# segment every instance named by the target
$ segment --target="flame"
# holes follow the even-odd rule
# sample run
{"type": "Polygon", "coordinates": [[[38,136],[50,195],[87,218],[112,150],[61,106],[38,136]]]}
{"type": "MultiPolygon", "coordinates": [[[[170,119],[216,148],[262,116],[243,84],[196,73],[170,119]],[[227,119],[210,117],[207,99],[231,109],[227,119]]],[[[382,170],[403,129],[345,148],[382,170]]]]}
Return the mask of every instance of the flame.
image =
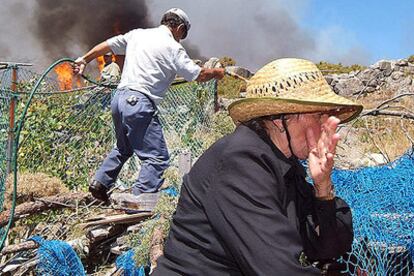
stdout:
{"type": "Polygon", "coordinates": [[[78,74],[75,78],[75,80],[77,88],[79,88],[83,87],[81,80],[81,78],[78,74]]]}
{"type": "MultiPolygon", "coordinates": [[[[98,68],[99,72],[103,72],[102,71],[105,65],[104,57],[103,56],[99,56],[96,60],[98,64],[98,68]]],[[[113,54],[112,56],[112,61],[115,62],[116,60],[115,56],[113,54]]]]}
{"type": "Polygon", "coordinates": [[[68,90],[72,89],[73,81],[73,73],[71,65],[68,63],[64,63],[55,67],[54,69],[57,75],[59,83],[60,90],[68,90]]]}
{"type": "Polygon", "coordinates": [[[99,72],[102,72],[103,69],[105,64],[103,56],[99,56],[96,60],[97,60],[99,72]]]}

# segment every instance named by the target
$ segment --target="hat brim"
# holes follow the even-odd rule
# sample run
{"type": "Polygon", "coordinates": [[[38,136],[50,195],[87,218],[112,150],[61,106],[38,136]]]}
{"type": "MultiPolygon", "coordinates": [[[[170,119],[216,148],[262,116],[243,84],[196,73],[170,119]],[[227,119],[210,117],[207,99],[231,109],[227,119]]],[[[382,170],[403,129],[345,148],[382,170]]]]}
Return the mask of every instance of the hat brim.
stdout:
{"type": "Polygon", "coordinates": [[[361,112],[364,107],[342,97],[338,96],[338,102],[332,101],[326,102],[291,99],[286,99],[271,97],[250,98],[242,99],[232,103],[229,107],[229,114],[235,123],[239,123],[248,121],[252,119],[264,116],[283,114],[322,112],[335,116],[340,119],[341,123],[345,123],[350,121],[357,117],[361,112]]]}

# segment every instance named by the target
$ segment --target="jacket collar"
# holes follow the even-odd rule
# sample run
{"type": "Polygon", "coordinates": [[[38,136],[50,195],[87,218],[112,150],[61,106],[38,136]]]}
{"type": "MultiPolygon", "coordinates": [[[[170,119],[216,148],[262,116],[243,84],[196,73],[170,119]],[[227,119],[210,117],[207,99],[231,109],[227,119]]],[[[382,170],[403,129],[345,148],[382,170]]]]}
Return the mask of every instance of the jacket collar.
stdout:
{"type": "Polygon", "coordinates": [[[260,137],[256,132],[252,130],[248,127],[244,125],[240,125],[237,127],[237,131],[240,131],[242,135],[248,135],[255,138],[258,143],[258,147],[263,146],[268,146],[275,155],[280,161],[280,173],[284,176],[294,167],[300,170],[296,171],[304,175],[305,177],[306,173],[303,167],[296,158],[287,158],[274,144],[269,137],[260,137]]]}
{"type": "Polygon", "coordinates": [[[158,28],[167,34],[171,37],[174,38],[172,33],[170,29],[166,26],[164,25],[160,25],[158,28]]]}

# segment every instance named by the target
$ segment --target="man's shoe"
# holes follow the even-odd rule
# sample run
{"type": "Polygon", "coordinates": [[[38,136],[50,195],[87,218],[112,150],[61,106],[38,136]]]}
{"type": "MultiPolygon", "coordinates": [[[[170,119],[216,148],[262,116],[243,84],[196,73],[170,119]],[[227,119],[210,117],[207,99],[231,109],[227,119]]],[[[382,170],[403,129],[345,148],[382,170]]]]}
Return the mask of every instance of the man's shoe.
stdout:
{"type": "Polygon", "coordinates": [[[109,198],[108,193],[108,188],[106,187],[101,183],[95,180],[93,180],[91,184],[89,186],[89,191],[92,195],[93,197],[97,199],[105,202],[108,201],[109,198]]]}

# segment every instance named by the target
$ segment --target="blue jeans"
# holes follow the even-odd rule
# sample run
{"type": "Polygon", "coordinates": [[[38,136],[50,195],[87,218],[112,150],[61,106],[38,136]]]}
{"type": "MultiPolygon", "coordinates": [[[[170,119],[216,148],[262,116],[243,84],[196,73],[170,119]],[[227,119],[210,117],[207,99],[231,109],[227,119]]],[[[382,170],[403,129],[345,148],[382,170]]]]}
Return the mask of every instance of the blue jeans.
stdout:
{"type": "Polygon", "coordinates": [[[163,182],[162,175],[169,163],[169,154],[158,116],[154,116],[155,108],[150,100],[142,93],[125,88],[117,89],[111,104],[112,116],[115,128],[116,140],[116,145],[106,158],[101,166],[96,173],[95,180],[105,185],[108,189],[113,186],[124,163],[135,153],[142,162],[140,172],[138,178],[132,188],[132,192],[137,195],[141,193],[155,192],[159,189],[163,182]],[[138,99],[136,103],[129,101],[134,95],[138,99]]]}

